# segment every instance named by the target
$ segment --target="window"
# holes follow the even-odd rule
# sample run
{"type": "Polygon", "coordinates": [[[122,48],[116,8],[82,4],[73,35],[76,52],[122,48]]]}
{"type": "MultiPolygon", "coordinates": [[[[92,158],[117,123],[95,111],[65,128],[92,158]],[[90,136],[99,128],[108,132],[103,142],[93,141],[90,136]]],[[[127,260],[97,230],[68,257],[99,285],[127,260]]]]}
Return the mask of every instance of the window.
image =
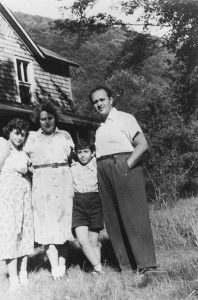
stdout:
{"type": "Polygon", "coordinates": [[[31,102],[31,89],[30,70],[30,62],[17,59],[16,58],[16,62],[17,72],[18,82],[20,98],[20,102],[24,104],[30,104],[31,102]]]}

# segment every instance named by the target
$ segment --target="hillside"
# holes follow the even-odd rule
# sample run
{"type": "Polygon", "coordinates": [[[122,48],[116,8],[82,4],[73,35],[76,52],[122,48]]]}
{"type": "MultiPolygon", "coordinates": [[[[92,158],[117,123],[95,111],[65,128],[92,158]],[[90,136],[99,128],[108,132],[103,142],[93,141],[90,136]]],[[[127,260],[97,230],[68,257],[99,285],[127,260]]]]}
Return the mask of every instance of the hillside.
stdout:
{"type": "MultiPolygon", "coordinates": [[[[117,63],[116,61],[122,51],[127,40],[131,40],[138,34],[134,32],[128,32],[117,28],[110,30],[103,34],[92,36],[83,44],[78,49],[75,45],[75,37],[63,36],[60,31],[54,29],[53,20],[39,16],[34,16],[21,13],[15,13],[15,15],[21,24],[30,35],[35,42],[65,57],[78,63],[81,67],[77,70],[73,68],[72,73],[72,85],[76,110],[79,114],[86,115],[93,115],[94,113],[90,104],[87,98],[90,89],[94,86],[98,84],[104,83],[106,79],[112,75],[117,69],[117,63]]],[[[155,51],[144,60],[139,71],[139,73],[145,77],[146,81],[154,83],[156,85],[162,86],[166,84],[166,82],[162,76],[166,67],[167,50],[159,47],[155,49],[155,51]]]]}

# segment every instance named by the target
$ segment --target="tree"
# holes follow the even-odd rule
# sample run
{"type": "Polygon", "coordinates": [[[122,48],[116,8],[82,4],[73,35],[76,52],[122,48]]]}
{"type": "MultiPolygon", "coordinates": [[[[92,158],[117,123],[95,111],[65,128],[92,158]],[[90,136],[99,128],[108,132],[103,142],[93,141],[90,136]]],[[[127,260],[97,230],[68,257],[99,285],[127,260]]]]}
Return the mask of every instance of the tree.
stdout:
{"type": "Polygon", "coordinates": [[[161,27],[166,26],[170,27],[169,32],[164,40],[165,46],[175,54],[175,58],[174,62],[170,63],[170,70],[169,74],[172,78],[177,96],[180,113],[184,116],[186,121],[188,121],[190,116],[197,110],[198,106],[198,78],[198,20],[198,0],[143,0],[135,1],[137,0],[122,1],[123,8],[127,14],[133,14],[135,9],[140,6],[144,8],[145,13],[143,18],[145,26],[146,27],[153,22],[161,27]]]}
{"type": "MultiPolygon", "coordinates": [[[[159,126],[166,125],[163,131],[156,129],[154,137],[151,130],[149,135],[151,138],[153,155],[156,157],[155,153],[159,154],[159,164],[149,159],[151,173],[159,182],[158,186],[164,186],[162,181],[167,182],[170,176],[169,184],[167,184],[165,189],[168,190],[179,179],[181,184],[179,190],[185,191],[190,188],[191,192],[193,184],[197,193],[197,181],[195,180],[198,169],[197,158],[196,154],[198,150],[197,129],[198,91],[198,6],[197,0],[138,0],[130,0],[128,1],[123,1],[123,8],[127,14],[133,14],[135,9],[140,6],[144,8],[144,21],[145,27],[153,23],[162,27],[166,25],[169,31],[163,41],[168,50],[174,54],[174,59],[168,60],[169,68],[166,73],[170,86],[168,95],[166,89],[162,95],[158,95],[159,99],[164,99],[165,109],[170,112],[167,116],[164,110],[164,114],[156,113],[155,105],[159,102],[156,102],[156,93],[151,93],[147,97],[149,101],[144,106],[148,114],[148,107],[153,107],[151,117],[159,126]],[[156,177],[156,167],[163,172],[156,177]],[[164,116],[167,117],[168,123],[164,123],[164,116]],[[174,115],[172,113],[174,108],[174,115]]],[[[151,128],[155,127],[154,123],[151,128]]]]}
{"type": "Polygon", "coordinates": [[[54,20],[54,28],[61,30],[62,34],[66,34],[71,36],[76,35],[76,41],[75,45],[80,46],[83,42],[87,41],[89,37],[95,34],[100,34],[104,33],[114,26],[114,24],[125,27],[122,21],[117,19],[110,15],[105,13],[99,13],[93,16],[87,16],[87,10],[93,7],[96,1],[97,0],[75,0],[73,4],[69,7],[64,6],[65,9],[70,9],[72,17],[71,18],[67,18],[63,20],[54,20]]]}
{"type": "Polygon", "coordinates": [[[136,73],[139,72],[142,68],[144,63],[148,58],[154,54],[155,50],[159,51],[159,44],[158,46],[159,41],[157,38],[153,37],[149,34],[138,33],[136,32],[130,31],[126,31],[126,37],[127,37],[122,46],[122,48],[109,67],[109,73],[110,75],[112,71],[116,69],[120,70],[124,69],[125,70],[129,69],[134,70],[132,71],[136,73]]]}

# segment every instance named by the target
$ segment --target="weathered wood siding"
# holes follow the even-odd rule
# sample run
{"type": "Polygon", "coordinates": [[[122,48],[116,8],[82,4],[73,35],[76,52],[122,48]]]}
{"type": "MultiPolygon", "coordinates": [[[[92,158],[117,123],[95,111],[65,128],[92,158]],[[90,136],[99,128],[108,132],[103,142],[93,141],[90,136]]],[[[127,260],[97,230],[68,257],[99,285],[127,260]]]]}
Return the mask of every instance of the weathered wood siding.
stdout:
{"type": "Polygon", "coordinates": [[[42,99],[53,99],[53,101],[66,108],[70,109],[67,101],[67,97],[72,100],[71,83],[69,75],[69,67],[65,72],[65,76],[54,74],[48,71],[44,70],[42,66],[33,56],[29,50],[18,36],[13,29],[4,18],[0,12],[0,101],[16,101],[20,102],[19,93],[16,77],[15,59],[28,60],[32,62],[33,77],[32,94],[32,102],[38,102],[42,99]]]}

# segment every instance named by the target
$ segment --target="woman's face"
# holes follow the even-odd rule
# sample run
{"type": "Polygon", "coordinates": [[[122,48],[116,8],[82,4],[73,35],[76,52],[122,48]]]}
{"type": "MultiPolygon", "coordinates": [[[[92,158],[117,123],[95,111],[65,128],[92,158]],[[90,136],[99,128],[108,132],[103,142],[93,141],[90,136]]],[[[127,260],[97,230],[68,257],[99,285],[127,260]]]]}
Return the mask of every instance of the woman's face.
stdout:
{"type": "Polygon", "coordinates": [[[18,149],[24,142],[26,137],[26,132],[24,130],[20,131],[17,129],[13,129],[10,133],[9,140],[13,145],[14,147],[18,149]]]}
{"type": "Polygon", "coordinates": [[[55,126],[56,126],[55,122],[55,118],[54,115],[45,111],[41,111],[40,116],[40,124],[41,128],[44,132],[47,136],[48,135],[52,134],[55,130],[55,126]]]}

